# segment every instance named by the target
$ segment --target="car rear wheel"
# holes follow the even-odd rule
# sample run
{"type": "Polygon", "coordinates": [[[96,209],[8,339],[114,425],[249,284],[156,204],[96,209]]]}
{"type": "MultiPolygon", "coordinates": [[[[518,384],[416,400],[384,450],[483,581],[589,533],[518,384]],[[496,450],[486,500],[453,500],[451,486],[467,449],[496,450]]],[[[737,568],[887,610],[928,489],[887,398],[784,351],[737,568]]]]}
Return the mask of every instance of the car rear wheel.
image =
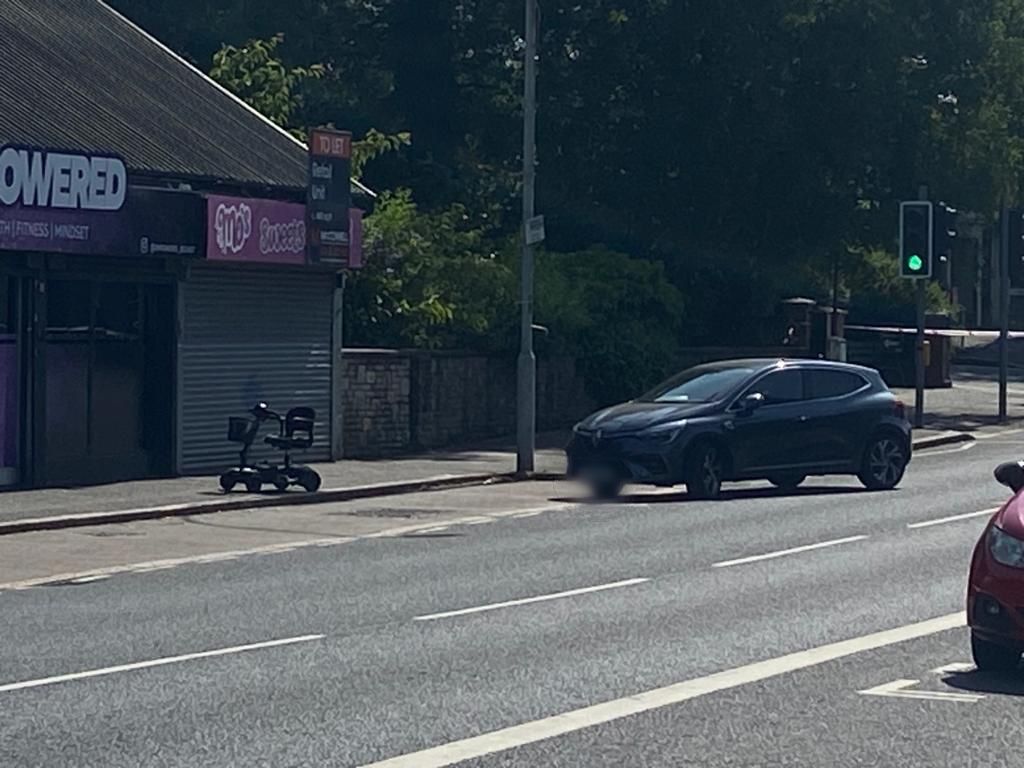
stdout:
{"type": "Polygon", "coordinates": [[[696,499],[715,499],[720,496],[722,480],[724,472],[724,457],[722,451],[713,443],[707,442],[698,444],[690,453],[684,467],[684,476],[689,496],[696,499]]]}
{"type": "Polygon", "coordinates": [[[864,454],[858,478],[865,487],[871,490],[888,490],[896,487],[902,479],[907,463],[906,451],[902,440],[889,433],[882,433],[873,437],[869,442],[864,454]]]}
{"type": "Polygon", "coordinates": [[[1021,653],[1019,649],[998,644],[980,637],[972,632],[971,639],[971,647],[973,660],[978,669],[982,671],[1005,672],[1015,671],[1020,661],[1021,653]]]}
{"type": "Polygon", "coordinates": [[[771,476],[767,479],[771,484],[782,490],[790,491],[794,490],[806,480],[806,475],[800,474],[781,474],[771,476]]]}

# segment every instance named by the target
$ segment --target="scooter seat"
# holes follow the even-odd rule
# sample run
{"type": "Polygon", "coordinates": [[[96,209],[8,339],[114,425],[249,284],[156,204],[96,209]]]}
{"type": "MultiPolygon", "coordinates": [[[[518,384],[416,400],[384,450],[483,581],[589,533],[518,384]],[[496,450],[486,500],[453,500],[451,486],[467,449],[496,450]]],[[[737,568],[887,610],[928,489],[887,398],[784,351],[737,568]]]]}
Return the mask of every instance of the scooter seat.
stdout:
{"type": "Polygon", "coordinates": [[[299,450],[308,448],[312,445],[312,441],[311,437],[305,436],[299,436],[287,437],[272,435],[265,438],[265,443],[281,450],[299,450]]]}

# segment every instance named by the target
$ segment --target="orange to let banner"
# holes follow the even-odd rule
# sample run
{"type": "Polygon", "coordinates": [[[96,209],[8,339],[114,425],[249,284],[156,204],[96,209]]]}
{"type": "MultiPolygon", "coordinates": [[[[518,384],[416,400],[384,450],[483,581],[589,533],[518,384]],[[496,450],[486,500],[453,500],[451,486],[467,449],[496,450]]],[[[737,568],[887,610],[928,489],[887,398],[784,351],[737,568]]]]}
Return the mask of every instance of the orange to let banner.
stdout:
{"type": "Polygon", "coordinates": [[[313,129],[310,133],[309,150],[312,155],[324,157],[333,157],[343,159],[351,159],[351,150],[352,138],[350,133],[333,131],[321,129],[313,129]]]}

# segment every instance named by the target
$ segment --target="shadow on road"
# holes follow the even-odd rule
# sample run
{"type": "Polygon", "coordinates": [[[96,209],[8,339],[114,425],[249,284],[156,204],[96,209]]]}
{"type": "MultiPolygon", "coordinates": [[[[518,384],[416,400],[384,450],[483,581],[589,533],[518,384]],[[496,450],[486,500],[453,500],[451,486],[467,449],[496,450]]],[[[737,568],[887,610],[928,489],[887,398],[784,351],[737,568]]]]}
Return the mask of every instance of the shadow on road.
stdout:
{"type": "MultiPolygon", "coordinates": [[[[818,496],[841,495],[856,493],[867,493],[866,489],[859,486],[813,486],[801,487],[794,490],[785,490],[774,488],[759,488],[724,490],[716,503],[739,500],[771,498],[811,497],[818,496]]],[[[610,500],[597,499],[584,493],[578,496],[549,498],[552,502],[596,505],[609,504],[664,504],[702,501],[691,497],[684,491],[668,493],[652,493],[626,494],[610,500]]]]}
{"type": "Polygon", "coordinates": [[[1024,678],[1019,669],[1015,672],[998,674],[991,672],[983,672],[976,670],[960,673],[953,673],[943,678],[943,682],[952,688],[968,692],[996,694],[1018,696],[1024,696],[1024,678]]]}

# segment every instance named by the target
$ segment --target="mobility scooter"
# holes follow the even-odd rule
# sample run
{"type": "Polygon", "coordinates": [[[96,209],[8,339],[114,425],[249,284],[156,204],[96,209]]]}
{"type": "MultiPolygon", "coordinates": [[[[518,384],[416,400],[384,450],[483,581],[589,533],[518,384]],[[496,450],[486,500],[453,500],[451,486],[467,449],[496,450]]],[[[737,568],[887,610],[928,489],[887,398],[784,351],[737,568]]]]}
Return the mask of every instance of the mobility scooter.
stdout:
{"type": "Polygon", "coordinates": [[[241,444],[238,466],[223,473],[220,477],[220,486],[227,493],[240,483],[250,493],[259,492],[264,484],[273,485],[278,491],[286,491],[290,485],[298,485],[308,492],[316,492],[321,486],[321,476],[308,466],[292,464],[290,454],[291,450],[306,450],[313,444],[313,434],[315,419],[315,410],[305,407],[296,407],[289,410],[283,417],[261,402],[250,410],[251,418],[230,417],[228,427],[228,441],[241,444]],[[279,465],[265,462],[250,465],[248,455],[251,447],[259,433],[263,423],[270,420],[278,421],[278,434],[265,437],[264,443],[284,452],[283,464],[279,465]]]}

